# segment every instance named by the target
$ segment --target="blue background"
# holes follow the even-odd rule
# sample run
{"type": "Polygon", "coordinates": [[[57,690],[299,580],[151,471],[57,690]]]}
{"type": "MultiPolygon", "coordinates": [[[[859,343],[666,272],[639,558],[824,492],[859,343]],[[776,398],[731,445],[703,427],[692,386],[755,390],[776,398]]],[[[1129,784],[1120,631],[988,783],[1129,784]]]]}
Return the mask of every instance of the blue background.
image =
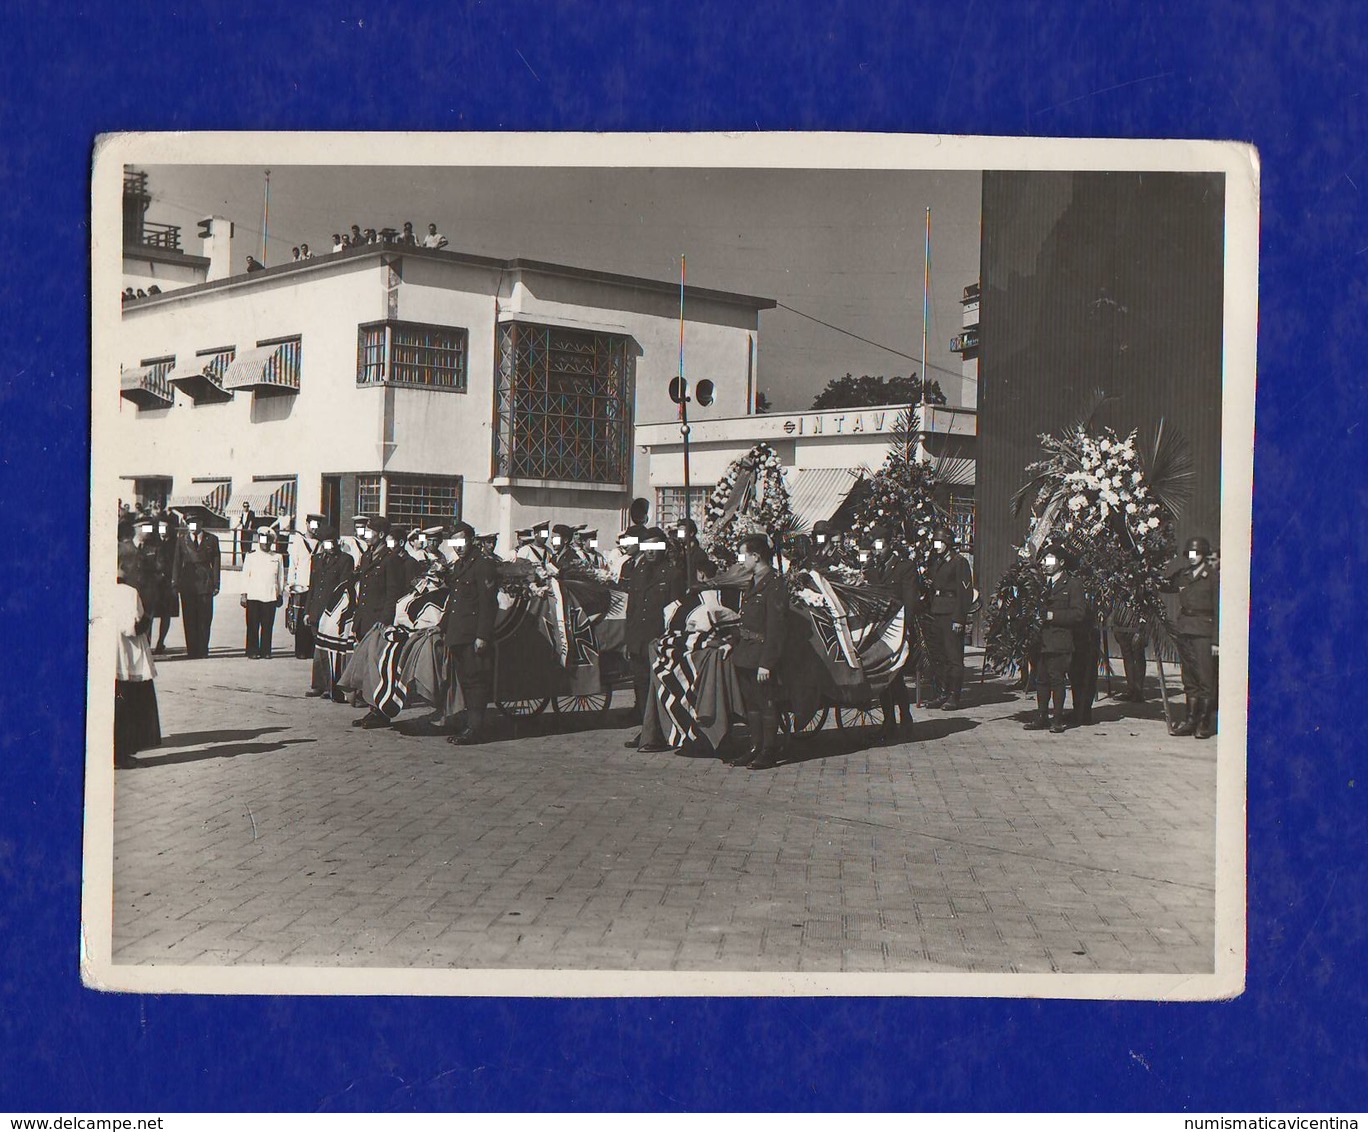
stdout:
{"type": "Polygon", "coordinates": [[[6,2],[6,65],[0,72],[0,256],[5,316],[0,322],[0,525],[9,540],[0,587],[6,647],[0,785],[0,1108],[51,1110],[554,1108],[1341,1109],[1365,1107],[1364,818],[1356,689],[1364,661],[1360,586],[1367,549],[1362,372],[1368,349],[1367,19],[1356,4],[906,4],[892,3],[641,5],[319,5],[308,15],[238,1],[145,16],[130,3],[32,11],[6,2]],[[1255,141],[1263,159],[1262,264],[1250,695],[1248,991],[1232,1003],[1186,1005],[954,1000],[646,1000],[574,1001],[156,997],[91,993],[78,980],[88,441],[88,163],[97,131],[132,129],[833,129],[1038,135],[1227,138],[1255,141]]]}

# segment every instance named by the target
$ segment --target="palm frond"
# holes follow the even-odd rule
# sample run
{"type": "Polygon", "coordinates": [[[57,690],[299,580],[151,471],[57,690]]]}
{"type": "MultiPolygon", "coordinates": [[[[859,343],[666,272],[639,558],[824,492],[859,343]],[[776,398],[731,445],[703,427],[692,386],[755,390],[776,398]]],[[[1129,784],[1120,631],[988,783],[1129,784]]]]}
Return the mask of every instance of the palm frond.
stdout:
{"type": "Polygon", "coordinates": [[[1178,516],[1191,496],[1194,467],[1191,447],[1186,437],[1174,429],[1167,427],[1164,418],[1159,418],[1152,444],[1146,453],[1145,475],[1152,492],[1174,517],[1178,516]]]}
{"type": "Polygon", "coordinates": [[[1100,388],[1094,388],[1082,406],[1083,412],[1075,421],[1070,431],[1075,433],[1078,429],[1091,430],[1097,415],[1106,404],[1117,399],[1100,388]]]}

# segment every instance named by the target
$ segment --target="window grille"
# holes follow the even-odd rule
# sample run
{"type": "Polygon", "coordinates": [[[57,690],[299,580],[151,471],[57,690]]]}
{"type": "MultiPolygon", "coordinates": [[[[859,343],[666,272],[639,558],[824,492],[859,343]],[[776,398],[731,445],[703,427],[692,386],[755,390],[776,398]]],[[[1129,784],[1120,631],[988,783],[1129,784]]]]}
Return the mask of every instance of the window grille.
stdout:
{"type": "Polygon", "coordinates": [[[379,514],[381,502],[381,477],[377,475],[358,475],[356,482],[356,503],[355,514],[374,516],[379,514]]]}
{"type": "Polygon", "coordinates": [[[509,322],[499,328],[499,359],[496,381],[495,475],[513,478],[627,486],[632,425],[631,410],[635,361],[626,336],[509,322]]]}
{"type": "Polygon", "coordinates": [[[392,475],[387,477],[388,497],[386,512],[390,520],[412,526],[427,527],[454,523],[461,517],[462,477],[450,476],[420,476],[392,475]]]}
{"type": "Polygon", "coordinates": [[[368,324],[358,327],[357,383],[361,385],[390,384],[420,388],[444,389],[465,392],[467,384],[467,348],[468,332],[462,328],[390,321],[368,324]]]}
{"type": "MultiPolygon", "coordinates": [[[[684,515],[684,488],[679,487],[660,487],[656,489],[656,503],[655,512],[658,524],[667,528],[681,519],[684,515]]],[[[690,484],[689,493],[689,513],[701,531],[703,526],[707,501],[713,490],[713,485],[690,484]]]]}

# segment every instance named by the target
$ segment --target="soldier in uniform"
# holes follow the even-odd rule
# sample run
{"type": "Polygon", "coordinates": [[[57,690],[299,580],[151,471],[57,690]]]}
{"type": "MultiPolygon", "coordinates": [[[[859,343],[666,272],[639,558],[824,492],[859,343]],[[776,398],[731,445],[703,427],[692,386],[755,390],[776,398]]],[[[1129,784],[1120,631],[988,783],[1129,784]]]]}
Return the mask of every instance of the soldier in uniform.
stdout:
{"type": "Polygon", "coordinates": [[[630,577],[637,560],[640,543],[647,529],[634,524],[628,527],[619,537],[614,560],[609,562],[609,568],[614,574],[621,586],[625,587],[629,585],[630,577]]]}
{"type": "Polygon", "coordinates": [[[448,738],[448,742],[457,745],[472,745],[481,742],[487,704],[491,695],[494,670],[494,633],[498,588],[497,569],[494,559],[482,552],[474,530],[467,522],[455,524],[451,539],[457,558],[446,570],[449,593],[443,617],[442,630],[453,678],[457,680],[465,703],[466,721],[464,729],[448,738]]]}
{"type": "Polygon", "coordinates": [[[607,563],[598,546],[598,529],[588,530],[581,526],[575,530],[573,543],[580,560],[591,569],[600,570],[607,570],[607,563]]]}
{"type": "Polygon", "coordinates": [[[741,690],[752,747],[747,765],[752,769],[766,769],[774,766],[777,753],[779,719],[775,673],[783,656],[788,600],[783,579],[772,569],[772,547],[764,534],[752,534],[743,538],[738,566],[749,574],[749,585],[743,596],[739,613],[740,639],[731,651],[730,657],[741,690]]]}
{"type": "Polygon", "coordinates": [[[1192,735],[1200,740],[1210,738],[1215,732],[1217,695],[1214,647],[1217,641],[1217,621],[1219,594],[1219,563],[1206,537],[1189,538],[1184,555],[1165,569],[1160,589],[1178,593],[1180,611],[1175,623],[1175,643],[1179,651],[1186,702],[1186,718],[1171,728],[1173,735],[1192,735]]]}
{"type": "Polygon", "coordinates": [[[953,532],[941,525],[932,532],[931,555],[926,567],[926,579],[929,622],[928,642],[936,671],[936,682],[943,693],[927,705],[949,711],[959,709],[964,677],[964,648],[973,593],[972,571],[967,559],[955,549],[953,532]]]}
{"type": "Polygon", "coordinates": [[[1068,675],[1072,701],[1072,722],[1077,725],[1092,725],[1092,709],[1097,695],[1099,659],[1101,654],[1100,641],[1100,628],[1095,604],[1085,591],[1085,615],[1075,628],[1074,649],[1068,675]]]}
{"type": "MultiPolygon", "coordinates": [[[[628,595],[624,636],[624,646],[633,683],[636,718],[644,725],[650,688],[651,665],[650,643],[660,637],[665,629],[664,611],[671,602],[683,599],[685,591],[679,569],[668,561],[666,533],[658,528],[649,528],[642,533],[637,553],[627,580],[628,595]]],[[[666,748],[651,735],[644,741],[640,732],[623,745],[645,751],[658,751],[666,748]]]]}
{"type": "Polygon", "coordinates": [[[813,525],[812,542],[813,547],[811,565],[819,569],[839,564],[841,560],[841,532],[835,528],[833,524],[826,520],[820,520],[813,525]]]}
{"type": "Polygon", "coordinates": [[[1046,581],[1042,597],[1043,609],[1039,654],[1035,659],[1037,704],[1037,716],[1025,725],[1026,730],[1047,730],[1056,734],[1066,730],[1063,713],[1066,681],[1075,643],[1075,630],[1086,618],[1086,599],[1081,582],[1068,573],[1068,558],[1062,545],[1048,541],[1040,550],[1041,565],[1046,581]],[[1053,720],[1049,715],[1053,700],[1053,720]]]}
{"type": "Polygon", "coordinates": [[[157,615],[159,619],[157,642],[153,651],[156,656],[166,652],[166,642],[171,620],[179,618],[179,600],[172,587],[172,576],[178,541],[178,523],[174,512],[162,512],[157,519],[157,567],[160,579],[161,606],[157,615]]]}
{"type": "Polygon", "coordinates": [[[673,525],[671,531],[673,541],[671,549],[676,564],[681,573],[685,590],[716,575],[718,569],[698,542],[696,522],[691,518],[683,518],[673,525]]]}
{"type": "Polygon", "coordinates": [[[1131,622],[1121,623],[1113,618],[1112,634],[1117,643],[1123,664],[1125,688],[1114,697],[1119,700],[1135,703],[1144,703],[1146,698],[1145,686],[1147,669],[1146,649],[1148,642],[1147,627],[1142,623],[1131,622]]]}
{"type": "Polygon", "coordinates": [[[410,574],[404,560],[408,556],[401,551],[393,538],[389,519],[382,517],[371,517],[359,532],[367,548],[355,573],[356,597],[355,631],[359,641],[376,624],[392,623],[396,603],[408,589],[410,574]]]}
{"type": "Polygon", "coordinates": [[[311,659],[314,654],[314,635],[305,616],[309,591],[313,558],[319,546],[319,532],[326,519],[321,514],[308,514],[304,532],[295,530],[290,533],[286,583],[288,594],[287,626],[294,634],[294,654],[297,659],[311,659]]]}
{"type": "Polygon", "coordinates": [[[556,524],[550,529],[549,550],[551,560],[558,570],[580,561],[574,545],[574,528],[567,524],[556,524]]]}
{"type": "MultiPolygon", "coordinates": [[[[919,615],[921,596],[917,567],[909,558],[895,552],[889,528],[877,523],[869,532],[871,556],[864,569],[866,581],[890,589],[900,599],[903,609],[904,633],[909,645],[909,657],[916,630],[915,620],[919,615]]],[[[907,664],[894,673],[880,697],[884,723],[877,742],[887,744],[901,737],[908,737],[913,723],[906,678],[907,664]]]]}
{"type": "Polygon", "coordinates": [[[334,529],[325,523],[318,528],[319,544],[313,555],[304,615],[305,623],[315,641],[311,686],[308,697],[328,696],[336,702],[341,702],[346,698],[335,686],[343,668],[339,649],[326,646],[318,634],[325,613],[341,596],[341,590],[350,587],[355,567],[353,557],[338,543],[334,529]]]}
{"type": "Polygon", "coordinates": [[[519,547],[516,555],[517,559],[531,562],[542,570],[548,573],[554,572],[553,554],[550,547],[551,525],[548,520],[534,525],[532,529],[532,540],[519,547]]]}
{"type": "Polygon", "coordinates": [[[137,518],[133,536],[133,543],[137,552],[137,580],[133,583],[139,592],[145,615],[149,620],[149,631],[155,618],[167,618],[168,612],[175,600],[170,591],[169,582],[163,571],[164,549],[158,534],[158,521],[151,516],[137,518]]]}
{"type": "Polygon", "coordinates": [[[212,532],[205,531],[199,518],[193,517],[187,520],[185,532],[178,541],[172,568],[172,589],[180,596],[188,658],[206,658],[209,654],[209,641],[214,609],[214,598],[219,593],[221,564],[219,541],[212,532]]]}

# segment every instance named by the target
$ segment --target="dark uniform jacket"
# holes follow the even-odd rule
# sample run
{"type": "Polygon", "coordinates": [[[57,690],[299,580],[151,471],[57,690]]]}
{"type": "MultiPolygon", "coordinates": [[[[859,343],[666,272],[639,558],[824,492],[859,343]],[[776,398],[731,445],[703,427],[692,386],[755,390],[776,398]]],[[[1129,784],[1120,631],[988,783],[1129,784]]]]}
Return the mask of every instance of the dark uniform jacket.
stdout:
{"type": "Polygon", "coordinates": [[[917,616],[920,604],[921,589],[917,566],[905,558],[893,557],[882,564],[877,564],[864,570],[867,582],[889,588],[900,597],[904,608],[905,625],[910,626],[911,620],[917,616]]]}
{"type": "Polygon", "coordinates": [[[212,595],[217,593],[220,587],[220,574],[221,564],[219,542],[215,535],[207,531],[201,531],[198,544],[189,532],[182,533],[178,541],[172,567],[172,586],[179,594],[196,595],[212,595]]]}
{"type": "Polygon", "coordinates": [[[717,567],[698,543],[690,543],[684,548],[681,565],[677,567],[684,575],[685,584],[690,586],[716,575],[717,567]]]}
{"type": "Polygon", "coordinates": [[[450,587],[442,623],[444,639],[448,648],[457,648],[471,644],[478,639],[492,643],[496,617],[498,584],[496,563],[492,558],[478,553],[473,553],[466,558],[457,560],[445,573],[450,587]]]}
{"type": "Polygon", "coordinates": [[[1219,593],[1219,568],[1207,562],[1199,570],[1200,577],[1194,577],[1186,562],[1182,562],[1180,568],[1163,579],[1160,588],[1167,592],[1178,592],[1180,612],[1174,623],[1175,630],[1182,635],[1213,637],[1217,636],[1217,616],[1219,593]]]}
{"type": "Polygon", "coordinates": [[[389,624],[393,622],[396,604],[409,588],[410,574],[404,560],[409,557],[400,549],[381,545],[367,550],[356,570],[356,610],[355,621],[358,638],[377,623],[389,624]]]}
{"type": "Polygon", "coordinates": [[[745,593],[740,608],[740,640],[731,653],[732,664],[741,668],[765,668],[774,672],[778,667],[784,651],[788,597],[783,577],[772,571],[745,593]]]}
{"type": "Polygon", "coordinates": [[[930,561],[926,570],[928,590],[928,611],[932,616],[945,617],[962,624],[968,621],[973,589],[972,572],[967,559],[957,551],[930,561]]]}
{"type": "Polygon", "coordinates": [[[312,556],[309,588],[306,601],[306,610],[312,625],[317,626],[324,612],[332,602],[340,587],[351,581],[355,568],[351,555],[338,545],[331,550],[318,549],[312,556]]]}
{"type": "Polygon", "coordinates": [[[650,562],[638,557],[627,579],[628,598],[624,636],[625,648],[634,653],[644,653],[651,640],[661,636],[665,628],[664,610],[671,602],[683,599],[685,590],[679,567],[663,558],[650,562]]]}
{"type": "Polygon", "coordinates": [[[1071,652],[1075,646],[1075,629],[1085,621],[1087,614],[1087,601],[1081,582],[1066,572],[1061,572],[1051,584],[1047,578],[1043,594],[1043,602],[1046,612],[1051,615],[1044,620],[1041,631],[1041,651],[1057,653],[1071,652]]]}
{"type": "Polygon", "coordinates": [[[154,537],[137,548],[139,578],[137,584],[146,615],[152,618],[165,617],[172,600],[168,581],[163,572],[162,565],[164,558],[160,540],[154,537]]]}

